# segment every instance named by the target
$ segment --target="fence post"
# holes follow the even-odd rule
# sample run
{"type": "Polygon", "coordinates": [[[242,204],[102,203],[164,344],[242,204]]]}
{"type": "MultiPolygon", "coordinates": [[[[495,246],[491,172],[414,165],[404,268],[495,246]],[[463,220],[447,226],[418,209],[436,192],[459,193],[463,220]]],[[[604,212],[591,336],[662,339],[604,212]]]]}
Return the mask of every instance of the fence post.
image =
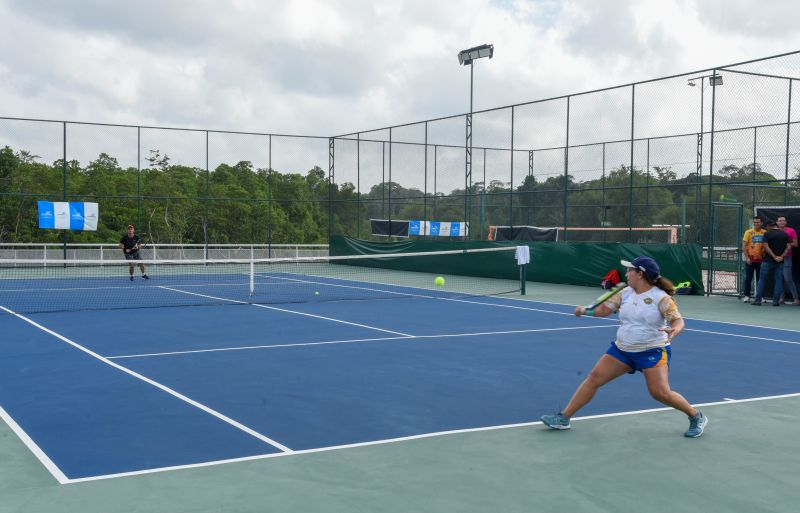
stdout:
{"type": "Polygon", "coordinates": [[[789,176],[788,172],[789,164],[790,138],[791,117],[792,99],[793,79],[789,78],[789,90],[787,114],[786,146],[785,170],[784,193],[784,205],[787,205],[789,201],[788,197],[789,191],[789,176]]]}
{"type": "Polygon", "coordinates": [[[629,205],[629,226],[627,242],[632,242],[633,238],[633,220],[634,216],[633,209],[634,183],[634,160],[635,112],[635,84],[632,84],[631,89],[631,127],[630,150],[630,158],[629,205]]]}
{"type": "Polygon", "coordinates": [[[329,162],[328,185],[328,240],[330,241],[333,234],[334,220],[334,210],[333,206],[334,202],[333,194],[335,185],[335,139],[330,137],[328,141],[329,149],[329,162]]]}
{"type": "Polygon", "coordinates": [[[568,172],[569,166],[569,132],[570,110],[570,96],[567,96],[566,101],[567,101],[566,116],[566,140],[564,152],[564,182],[563,205],[563,215],[564,241],[568,241],[568,180],[569,176],[568,172]]]}
{"type": "Polygon", "coordinates": [[[205,181],[205,205],[203,225],[204,239],[204,259],[208,260],[208,232],[209,210],[209,137],[209,133],[206,129],[205,134],[205,162],[206,166],[205,181]]]}
{"type": "MultiPolygon", "coordinates": [[[[66,122],[62,122],[63,132],[63,161],[62,172],[63,178],[62,201],[67,202],[67,126],[66,122]]],[[[63,233],[63,260],[67,261],[67,251],[68,231],[65,229],[63,233]]],[[[66,268],[66,263],[64,265],[66,268]]]]}
{"type": "Polygon", "coordinates": [[[273,197],[272,166],[272,136],[271,133],[268,137],[268,202],[267,200],[268,207],[267,248],[267,257],[271,259],[272,253],[272,221],[273,197]]]}
{"type": "MultiPolygon", "coordinates": [[[[707,246],[711,240],[710,235],[711,224],[713,220],[711,213],[713,209],[712,205],[713,201],[713,167],[714,157],[715,135],[715,116],[716,94],[716,88],[714,85],[712,78],[712,85],[711,128],[710,156],[709,157],[709,182],[708,203],[709,213],[708,217],[707,246]]],[[[714,68],[712,76],[717,75],[717,70],[714,68]]]]}
{"type": "Polygon", "coordinates": [[[514,225],[513,210],[514,186],[514,135],[515,113],[515,107],[511,106],[511,131],[510,144],[511,148],[510,155],[510,179],[509,202],[509,221],[508,225],[511,227],[512,234],[514,225]]]}

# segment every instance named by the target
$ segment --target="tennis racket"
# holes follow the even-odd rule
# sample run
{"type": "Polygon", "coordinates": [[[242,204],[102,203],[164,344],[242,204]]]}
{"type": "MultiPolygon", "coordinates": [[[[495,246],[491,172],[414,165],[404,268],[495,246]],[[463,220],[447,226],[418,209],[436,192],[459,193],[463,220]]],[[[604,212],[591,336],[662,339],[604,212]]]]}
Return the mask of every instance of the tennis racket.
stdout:
{"type": "Polygon", "coordinates": [[[599,306],[623,290],[627,285],[625,282],[621,282],[600,296],[590,305],[585,308],[589,309],[593,309],[599,306]]]}
{"type": "Polygon", "coordinates": [[[151,245],[151,240],[149,236],[148,236],[146,241],[144,241],[140,236],[140,240],[137,243],[132,250],[134,252],[136,251],[145,249],[151,245]]]}
{"type": "Polygon", "coordinates": [[[625,282],[621,282],[600,296],[589,306],[581,307],[578,311],[576,308],[576,315],[593,315],[593,310],[604,303],[624,289],[627,285],[625,282]]]}

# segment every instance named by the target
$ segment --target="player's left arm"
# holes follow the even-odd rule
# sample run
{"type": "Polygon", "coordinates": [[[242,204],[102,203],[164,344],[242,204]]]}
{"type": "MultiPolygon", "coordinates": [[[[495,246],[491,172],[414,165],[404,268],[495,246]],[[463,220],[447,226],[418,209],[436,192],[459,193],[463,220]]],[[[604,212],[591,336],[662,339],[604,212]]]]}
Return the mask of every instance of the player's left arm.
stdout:
{"type": "Polygon", "coordinates": [[[685,323],[683,318],[677,308],[677,305],[672,297],[668,296],[663,298],[659,304],[659,308],[668,326],[658,329],[667,333],[669,342],[681,333],[685,327],[685,323]]]}

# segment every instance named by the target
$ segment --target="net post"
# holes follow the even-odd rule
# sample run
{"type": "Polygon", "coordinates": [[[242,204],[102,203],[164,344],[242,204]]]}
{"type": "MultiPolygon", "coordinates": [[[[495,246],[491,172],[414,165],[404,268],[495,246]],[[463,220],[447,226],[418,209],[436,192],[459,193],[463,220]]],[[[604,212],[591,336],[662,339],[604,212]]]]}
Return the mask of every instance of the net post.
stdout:
{"type": "Polygon", "coordinates": [[[252,300],[254,293],[254,260],[252,259],[250,260],[249,285],[249,298],[252,300]]]}
{"type": "Polygon", "coordinates": [[[526,295],[527,270],[527,264],[523,264],[519,266],[520,268],[520,291],[521,295],[526,295]]]}

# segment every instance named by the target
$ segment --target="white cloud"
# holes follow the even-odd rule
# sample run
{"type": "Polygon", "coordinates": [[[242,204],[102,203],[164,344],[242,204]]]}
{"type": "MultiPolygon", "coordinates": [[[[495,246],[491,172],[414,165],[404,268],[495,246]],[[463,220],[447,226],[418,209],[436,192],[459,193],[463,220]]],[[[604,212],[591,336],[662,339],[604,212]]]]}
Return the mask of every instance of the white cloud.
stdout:
{"type": "Polygon", "coordinates": [[[800,30],[791,21],[794,4],[788,1],[765,4],[753,1],[645,0],[634,3],[606,0],[529,1],[517,0],[468,0],[458,4],[417,0],[368,2],[307,0],[258,2],[251,0],[193,2],[143,0],[139,2],[0,0],[0,97],[4,98],[1,115],[294,133],[334,134],[461,113],[468,109],[469,73],[456,59],[457,51],[482,42],[495,44],[495,58],[475,63],[475,109],[483,109],[641,80],[792,50],[800,45],[800,30]]]}
{"type": "Polygon", "coordinates": [[[284,28],[283,35],[290,41],[305,43],[312,42],[316,45],[329,45],[335,48],[342,44],[347,33],[352,30],[349,24],[335,7],[327,3],[314,0],[295,0],[286,4],[286,8],[283,14],[284,28]]]}

